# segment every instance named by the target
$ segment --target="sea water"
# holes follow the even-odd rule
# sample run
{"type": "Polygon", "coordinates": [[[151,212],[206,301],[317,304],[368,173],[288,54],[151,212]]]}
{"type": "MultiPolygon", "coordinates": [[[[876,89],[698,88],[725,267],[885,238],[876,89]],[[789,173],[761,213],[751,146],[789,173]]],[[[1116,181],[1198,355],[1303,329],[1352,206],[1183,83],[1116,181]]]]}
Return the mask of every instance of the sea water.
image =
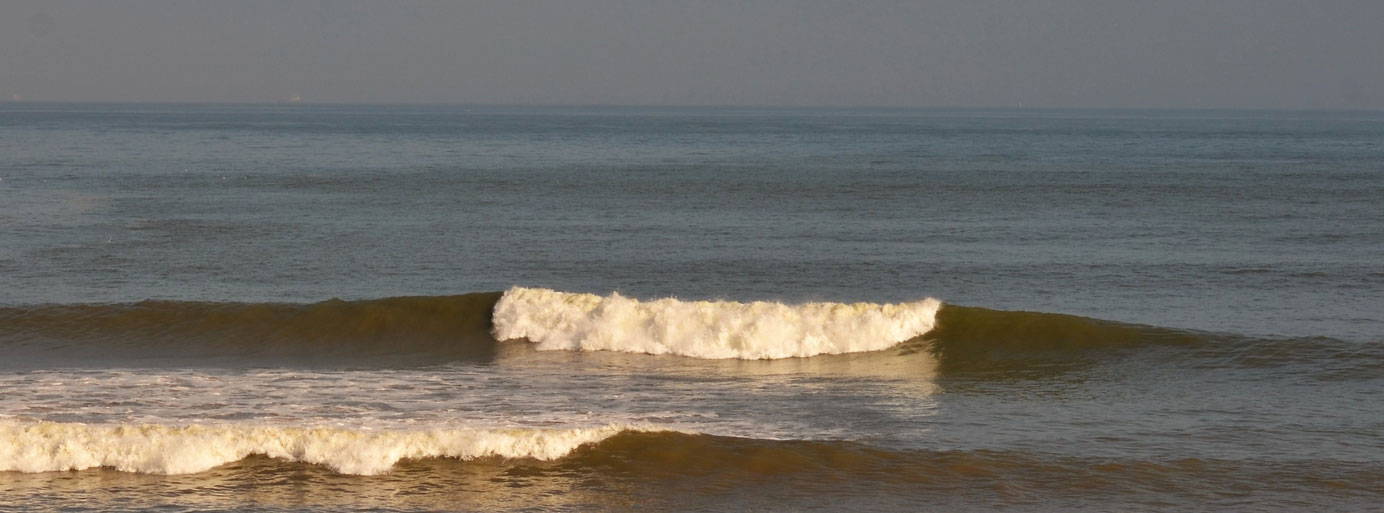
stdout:
{"type": "Polygon", "coordinates": [[[10,104],[0,105],[0,510],[122,511],[127,510],[698,510],[1369,510],[1384,496],[1384,115],[1369,112],[1105,111],[278,105],[10,104]]]}

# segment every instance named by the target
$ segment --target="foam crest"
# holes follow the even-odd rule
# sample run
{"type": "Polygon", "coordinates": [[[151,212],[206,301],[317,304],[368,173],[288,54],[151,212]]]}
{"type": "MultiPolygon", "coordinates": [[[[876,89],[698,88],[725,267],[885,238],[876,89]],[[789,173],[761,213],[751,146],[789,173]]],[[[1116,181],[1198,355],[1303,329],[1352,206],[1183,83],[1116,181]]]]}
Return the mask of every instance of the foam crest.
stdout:
{"type": "Polygon", "coordinates": [[[76,470],[103,467],[130,472],[161,474],[197,473],[256,454],[321,465],[346,474],[372,475],[386,472],[400,459],[443,458],[473,459],[486,457],[558,459],[584,444],[598,442],[624,431],[645,431],[653,428],[621,425],[567,429],[465,429],[414,431],[357,431],[341,429],[235,425],[127,425],[0,421],[0,471],[42,472],[76,470]]]}
{"type": "Polygon", "coordinates": [[[514,287],[505,292],[493,310],[493,333],[498,340],[527,339],[543,350],[599,350],[676,355],[714,359],[773,359],[882,350],[932,330],[941,303],[934,299],[898,304],[842,303],[811,303],[792,305],[771,302],[681,301],[670,298],[642,302],[613,293],[608,296],[562,292],[546,289],[514,287]]]}

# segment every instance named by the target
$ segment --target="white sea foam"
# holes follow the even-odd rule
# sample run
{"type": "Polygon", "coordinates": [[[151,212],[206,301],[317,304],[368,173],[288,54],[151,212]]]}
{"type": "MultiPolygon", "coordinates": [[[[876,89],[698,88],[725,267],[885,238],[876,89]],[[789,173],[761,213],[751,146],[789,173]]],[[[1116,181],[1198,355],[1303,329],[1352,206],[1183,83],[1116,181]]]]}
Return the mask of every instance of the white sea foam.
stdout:
{"type": "Polygon", "coordinates": [[[940,302],[934,299],[898,304],[842,303],[811,303],[792,305],[771,302],[681,301],[671,298],[640,302],[614,293],[606,296],[531,288],[515,287],[506,291],[495,307],[493,316],[494,334],[498,340],[527,339],[543,350],[602,350],[712,358],[768,359],[881,350],[931,331],[940,302]]]}
{"type": "Polygon", "coordinates": [[[599,427],[567,429],[472,429],[401,431],[357,431],[341,429],[238,425],[81,424],[75,423],[0,421],[0,471],[38,472],[76,470],[104,467],[131,472],[162,474],[183,474],[200,472],[256,454],[326,466],[340,473],[370,475],[386,472],[400,459],[445,457],[471,459],[491,456],[548,460],[560,458],[583,444],[598,442],[625,430],[654,430],[647,426],[610,425],[599,427]]]}

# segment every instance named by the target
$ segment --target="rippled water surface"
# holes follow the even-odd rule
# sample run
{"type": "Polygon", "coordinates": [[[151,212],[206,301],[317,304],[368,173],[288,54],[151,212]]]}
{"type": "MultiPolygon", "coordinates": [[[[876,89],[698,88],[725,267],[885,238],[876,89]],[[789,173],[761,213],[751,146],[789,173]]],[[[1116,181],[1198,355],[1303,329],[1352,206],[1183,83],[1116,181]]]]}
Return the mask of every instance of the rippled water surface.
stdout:
{"type": "Polygon", "coordinates": [[[843,510],[1369,510],[1384,500],[1384,308],[1384,118],[1374,112],[947,111],[406,106],[0,104],[0,428],[0,509],[85,511],[170,510],[640,510],[644,511],[843,510]]]}

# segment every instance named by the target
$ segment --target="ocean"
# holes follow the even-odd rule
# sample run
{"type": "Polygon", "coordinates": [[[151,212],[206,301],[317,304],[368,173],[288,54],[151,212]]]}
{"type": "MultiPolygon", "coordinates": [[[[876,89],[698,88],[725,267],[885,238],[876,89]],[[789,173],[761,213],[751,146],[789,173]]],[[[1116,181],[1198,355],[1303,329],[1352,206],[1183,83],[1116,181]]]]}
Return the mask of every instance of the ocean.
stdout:
{"type": "Polygon", "coordinates": [[[1384,112],[124,104],[0,103],[0,511],[1303,511],[1384,511],[1384,112]]]}

